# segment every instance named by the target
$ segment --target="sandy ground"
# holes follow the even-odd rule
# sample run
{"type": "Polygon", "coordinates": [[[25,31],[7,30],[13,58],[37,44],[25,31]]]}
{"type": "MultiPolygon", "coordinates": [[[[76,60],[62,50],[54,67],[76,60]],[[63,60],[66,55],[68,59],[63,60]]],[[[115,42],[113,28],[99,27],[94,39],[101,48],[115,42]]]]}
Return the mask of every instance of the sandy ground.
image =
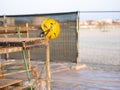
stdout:
{"type": "MultiPolygon", "coordinates": [[[[51,68],[50,66],[51,72],[51,90],[119,90],[120,88],[120,72],[114,71],[108,71],[101,69],[96,68],[89,66],[87,66],[79,70],[73,71],[75,70],[71,70],[71,66],[76,64],[70,63],[51,63],[51,68]]],[[[7,78],[18,79],[26,80],[28,79],[24,76],[27,74],[23,73],[25,74],[20,74],[12,76],[7,76],[7,78]]],[[[38,62],[37,63],[35,62],[36,63],[35,65],[38,71],[40,71],[42,63],[38,62]]]]}
{"type": "Polygon", "coordinates": [[[81,61],[81,62],[88,63],[100,64],[111,65],[120,65],[120,29],[114,30],[115,29],[103,31],[99,30],[92,30],[88,29],[90,30],[81,30],[79,33],[80,37],[79,35],[79,54],[81,61]]]}
{"type": "Polygon", "coordinates": [[[92,67],[88,67],[87,65],[87,67],[80,70],[74,71],[73,71],[65,64],[61,64],[61,66],[67,66],[63,68],[65,69],[55,73],[52,73],[52,80],[51,82],[52,86],[52,90],[119,90],[120,88],[120,84],[119,86],[120,80],[120,72],[114,72],[106,71],[98,69],[93,69],[92,67]]]}

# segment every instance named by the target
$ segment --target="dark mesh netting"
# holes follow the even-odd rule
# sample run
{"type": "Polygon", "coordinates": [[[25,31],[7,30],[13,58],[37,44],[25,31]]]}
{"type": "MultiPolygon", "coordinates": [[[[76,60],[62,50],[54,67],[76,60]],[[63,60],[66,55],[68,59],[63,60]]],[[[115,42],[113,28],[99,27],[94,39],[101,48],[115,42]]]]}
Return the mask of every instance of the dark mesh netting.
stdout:
{"type": "MultiPolygon", "coordinates": [[[[29,37],[39,37],[42,31],[40,27],[41,24],[44,19],[48,17],[53,19],[57,20],[60,25],[60,35],[55,39],[50,41],[50,60],[54,62],[76,62],[77,54],[77,32],[76,28],[77,26],[76,22],[77,18],[77,12],[68,12],[66,13],[61,13],[45,14],[28,15],[20,15],[10,16],[6,16],[7,18],[6,23],[7,21],[7,26],[25,26],[26,23],[28,23],[29,27],[30,27],[37,30],[29,30],[29,37]]],[[[36,60],[45,60],[46,57],[45,48],[36,48],[31,50],[31,59],[36,60]]],[[[16,52],[14,53],[10,53],[10,58],[20,59],[22,56],[21,52],[16,52]]],[[[8,37],[18,37],[17,35],[9,36],[8,34],[8,37]]],[[[26,37],[26,35],[25,34],[21,34],[21,37],[26,37]]],[[[4,57],[4,56],[5,55],[1,56],[4,57]]],[[[2,18],[1,21],[2,23],[2,18]]]]}

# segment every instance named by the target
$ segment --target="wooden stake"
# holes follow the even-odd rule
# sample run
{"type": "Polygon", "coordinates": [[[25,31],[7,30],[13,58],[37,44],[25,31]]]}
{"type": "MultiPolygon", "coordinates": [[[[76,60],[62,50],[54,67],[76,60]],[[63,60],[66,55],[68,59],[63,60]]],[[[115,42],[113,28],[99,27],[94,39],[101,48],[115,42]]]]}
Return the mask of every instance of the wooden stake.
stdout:
{"type": "Polygon", "coordinates": [[[29,28],[28,23],[26,23],[26,29],[27,33],[26,34],[28,39],[29,37],[29,30],[28,26],[29,28]]]}
{"type": "MultiPolygon", "coordinates": [[[[7,20],[5,15],[4,17],[4,26],[5,32],[7,32],[7,20]]],[[[5,59],[8,60],[9,57],[9,53],[6,53],[5,55],[5,59]]],[[[8,37],[6,33],[5,37],[6,39],[8,37]]]]}
{"type": "Polygon", "coordinates": [[[47,41],[46,54],[46,80],[47,78],[46,82],[47,86],[47,90],[51,90],[50,87],[51,86],[50,83],[50,54],[49,47],[49,43],[47,41]]]}
{"type": "MultiPolygon", "coordinates": [[[[21,73],[27,72],[26,71],[26,70],[22,70],[20,71],[8,73],[6,73],[2,75],[0,73],[0,77],[5,76],[16,74],[21,73]]],[[[28,70],[27,71],[31,71],[32,70],[28,70]]]]}

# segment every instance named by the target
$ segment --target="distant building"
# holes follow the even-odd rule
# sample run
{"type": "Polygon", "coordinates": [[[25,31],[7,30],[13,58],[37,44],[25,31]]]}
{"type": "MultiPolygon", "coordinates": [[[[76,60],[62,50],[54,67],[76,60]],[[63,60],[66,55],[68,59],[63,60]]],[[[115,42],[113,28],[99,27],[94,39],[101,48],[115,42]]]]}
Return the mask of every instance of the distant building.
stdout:
{"type": "Polygon", "coordinates": [[[120,19],[118,19],[114,21],[115,23],[120,24],[120,19]]]}
{"type": "Polygon", "coordinates": [[[113,20],[111,19],[105,19],[101,20],[97,20],[100,22],[103,22],[110,25],[113,24],[113,20]]]}

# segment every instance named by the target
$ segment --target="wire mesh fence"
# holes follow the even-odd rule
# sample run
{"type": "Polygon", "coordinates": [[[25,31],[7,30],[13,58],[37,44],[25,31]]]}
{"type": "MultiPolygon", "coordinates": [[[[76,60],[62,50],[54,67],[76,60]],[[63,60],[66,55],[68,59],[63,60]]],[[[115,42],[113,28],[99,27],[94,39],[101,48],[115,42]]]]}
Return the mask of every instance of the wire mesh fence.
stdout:
{"type": "MultiPolygon", "coordinates": [[[[76,62],[77,54],[78,54],[77,47],[77,35],[76,24],[77,16],[78,12],[68,12],[66,13],[59,13],[43,14],[25,15],[11,15],[6,16],[6,20],[5,21],[3,17],[0,18],[0,22],[1,22],[0,26],[4,26],[4,23],[7,23],[7,26],[10,27],[17,26],[21,26],[21,27],[26,25],[27,22],[28,24],[28,26],[32,29],[36,29],[34,30],[29,30],[29,37],[39,37],[41,32],[42,32],[41,25],[41,24],[45,18],[50,18],[54,19],[59,23],[60,27],[60,34],[57,39],[53,40],[50,41],[50,57],[51,61],[56,62],[76,62]]],[[[36,60],[45,60],[46,55],[45,53],[45,49],[43,48],[39,48],[31,50],[31,59],[36,60]]],[[[16,53],[10,53],[10,58],[14,58],[19,59],[21,56],[22,55],[18,52],[14,52],[16,53]]],[[[21,37],[26,37],[26,35],[24,34],[22,34],[21,37]]],[[[12,36],[7,36],[9,37],[17,37],[17,35],[15,36],[16,35],[12,36]]]]}

